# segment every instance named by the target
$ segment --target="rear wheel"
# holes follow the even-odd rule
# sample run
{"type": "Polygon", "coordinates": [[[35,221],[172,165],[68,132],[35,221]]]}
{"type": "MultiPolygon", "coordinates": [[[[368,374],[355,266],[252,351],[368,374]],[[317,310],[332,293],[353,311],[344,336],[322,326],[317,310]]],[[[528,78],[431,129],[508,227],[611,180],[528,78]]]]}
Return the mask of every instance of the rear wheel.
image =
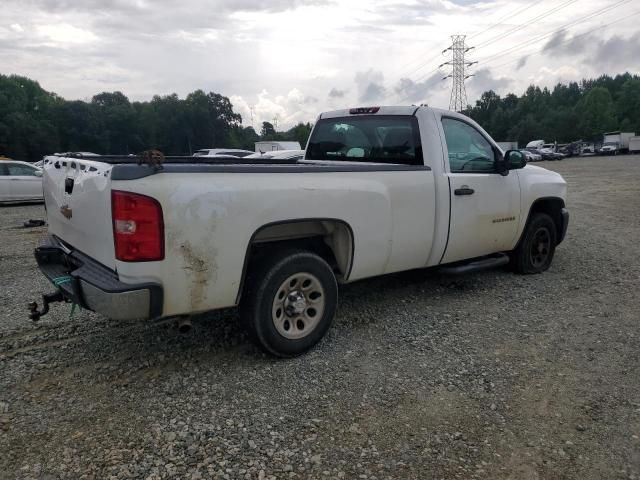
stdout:
{"type": "Polygon", "coordinates": [[[557,242],[557,232],[555,224],[550,216],[544,213],[534,213],[526,227],[518,247],[512,252],[511,257],[512,264],[514,268],[518,273],[527,274],[540,273],[547,270],[551,264],[554,255],[557,242]]]}
{"type": "Polygon", "coordinates": [[[254,342],[265,351],[275,356],[290,357],[302,354],[311,348],[325,335],[333,320],[337,304],[337,282],[331,267],[319,256],[310,252],[299,250],[285,250],[260,262],[252,268],[248,275],[247,284],[240,307],[241,316],[249,334],[254,342]]]}

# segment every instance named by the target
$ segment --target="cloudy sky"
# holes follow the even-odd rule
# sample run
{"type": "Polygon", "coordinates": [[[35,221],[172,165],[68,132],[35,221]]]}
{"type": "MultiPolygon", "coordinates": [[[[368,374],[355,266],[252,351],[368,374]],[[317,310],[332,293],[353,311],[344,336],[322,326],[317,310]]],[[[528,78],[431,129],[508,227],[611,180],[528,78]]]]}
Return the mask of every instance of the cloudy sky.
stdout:
{"type": "Polygon", "coordinates": [[[280,130],[300,121],[313,121],[322,110],[362,105],[427,103],[433,106],[448,107],[450,82],[442,79],[449,71],[437,66],[450,60],[446,51],[452,34],[467,34],[468,60],[478,62],[468,70],[476,75],[466,81],[469,102],[473,102],[485,90],[520,93],[531,83],[550,86],[558,82],[626,71],[640,73],[640,4],[635,0],[351,0],[0,0],[0,73],[24,75],[39,81],[43,87],[68,99],[89,99],[95,92],[120,90],[134,100],[148,100],[155,94],[178,93],[181,97],[198,88],[228,96],[247,125],[276,118],[280,130]]]}

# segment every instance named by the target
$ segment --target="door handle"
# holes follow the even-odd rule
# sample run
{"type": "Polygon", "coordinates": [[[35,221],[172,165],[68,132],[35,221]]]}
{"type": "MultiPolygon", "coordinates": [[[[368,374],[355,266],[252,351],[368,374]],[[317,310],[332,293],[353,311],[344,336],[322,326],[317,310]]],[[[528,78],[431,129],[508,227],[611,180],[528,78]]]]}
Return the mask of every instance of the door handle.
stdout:
{"type": "Polygon", "coordinates": [[[460,196],[470,195],[474,194],[475,190],[466,186],[462,186],[464,187],[456,189],[454,191],[455,195],[460,196]]]}

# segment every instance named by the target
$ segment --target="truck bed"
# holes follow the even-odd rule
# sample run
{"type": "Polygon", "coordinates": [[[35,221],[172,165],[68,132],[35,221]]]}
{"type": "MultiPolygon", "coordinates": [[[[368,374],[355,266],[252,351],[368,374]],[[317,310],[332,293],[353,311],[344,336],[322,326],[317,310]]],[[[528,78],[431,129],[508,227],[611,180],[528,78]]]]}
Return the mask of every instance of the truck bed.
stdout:
{"type": "Polygon", "coordinates": [[[433,172],[429,166],[332,161],[307,161],[256,162],[238,158],[168,157],[161,166],[139,165],[136,157],[121,156],[83,157],[55,157],[47,157],[43,182],[50,233],[73,251],[81,252],[115,273],[119,281],[128,284],[157,283],[163,287],[163,315],[180,315],[236,305],[241,287],[243,271],[250,244],[261,229],[283,222],[312,221],[322,234],[330,234],[331,227],[326,221],[339,221],[350,227],[351,234],[341,231],[339,241],[353,243],[347,250],[355,253],[341,261],[346,265],[344,281],[426,265],[434,235],[435,200],[433,172]],[[128,262],[115,259],[111,196],[113,191],[132,192],[156,199],[163,209],[165,257],[162,261],[128,262]],[[415,217],[416,210],[421,212],[420,218],[415,217]]]}

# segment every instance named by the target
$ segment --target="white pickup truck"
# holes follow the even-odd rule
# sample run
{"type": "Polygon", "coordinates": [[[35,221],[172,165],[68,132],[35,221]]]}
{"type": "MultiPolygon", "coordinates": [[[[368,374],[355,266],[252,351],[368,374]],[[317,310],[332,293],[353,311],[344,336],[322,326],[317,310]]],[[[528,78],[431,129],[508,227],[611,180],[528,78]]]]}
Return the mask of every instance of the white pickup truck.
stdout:
{"type": "Polygon", "coordinates": [[[538,273],[547,269],[567,229],[566,183],[559,174],[528,164],[519,150],[503,153],[483,129],[464,115],[425,107],[370,107],[321,113],[310,136],[304,159],[269,164],[254,159],[169,157],[160,165],[137,164],[135,157],[46,157],[44,169],[44,191],[50,236],[35,253],[41,271],[56,285],[56,292],[44,296],[44,310],[31,303],[31,318],[38,319],[53,301],[70,301],[114,319],[188,318],[191,314],[240,305],[240,315],[254,341],[269,353],[282,357],[304,353],[323,337],[335,316],[339,284],[404,270],[437,267],[456,273],[509,264],[519,273],[538,273]]]}

